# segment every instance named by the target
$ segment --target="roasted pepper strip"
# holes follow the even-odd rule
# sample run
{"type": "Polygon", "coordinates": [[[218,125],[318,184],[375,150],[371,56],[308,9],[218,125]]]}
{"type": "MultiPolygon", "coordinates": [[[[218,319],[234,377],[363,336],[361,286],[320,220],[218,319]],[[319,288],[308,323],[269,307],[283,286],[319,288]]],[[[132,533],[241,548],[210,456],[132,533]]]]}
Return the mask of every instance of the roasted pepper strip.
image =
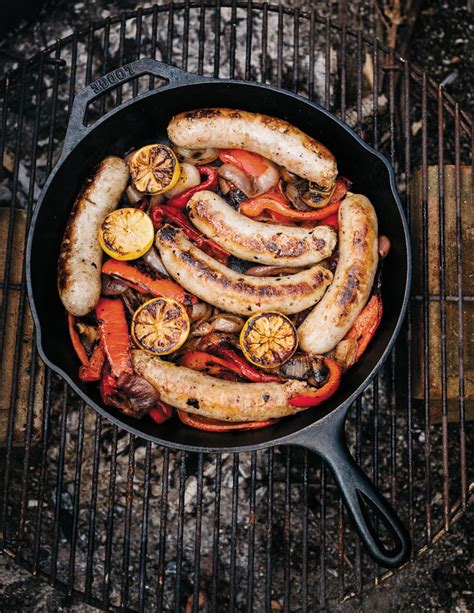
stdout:
{"type": "Polygon", "coordinates": [[[297,395],[293,397],[289,400],[289,404],[296,407],[312,407],[322,404],[336,392],[340,384],[342,370],[340,366],[334,359],[324,357],[325,363],[329,370],[329,377],[324,385],[313,392],[309,392],[297,395]]]}
{"type": "Polygon", "coordinates": [[[347,192],[352,186],[352,182],[348,179],[344,177],[339,177],[336,182],[333,192],[330,199],[329,198],[329,203],[333,203],[333,202],[342,200],[345,196],[347,192]]]}
{"type": "Polygon", "coordinates": [[[85,366],[89,363],[89,359],[87,355],[86,351],[81,341],[78,333],[75,328],[76,317],[70,313],[67,313],[67,317],[68,327],[70,338],[73,346],[80,361],[83,366],[85,366]]]}
{"type": "Polygon", "coordinates": [[[216,191],[218,182],[217,168],[209,166],[198,166],[197,168],[201,176],[207,177],[199,185],[191,188],[179,195],[169,199],[168,201],[168,205],[181,209],[185,208],[188,201],[197,192],[205,190],[216,191]]]}
{"type": "Polygon", "coordinates": [[[194,228],[184,213],[180,210],[171,206],[169,205],[155,205],[152,210],[151,215],[155,228],[159,228],[165,220],[181,228],[189,239],[201,249],[222,263],[227,263],[230,254],[218,244],[211,240],[206,238],[194,228]]]}
{"type": "Polygon", "coordinates": [[[335,230],[339,230],[338,213],[335,213],[326,217],[320,221],[319,225],[323,225],[332,226],[335,230]]]}
{"type": "Polygon", "coordinates": [[[80,367],[79,374],[80,379],[87,382],[97,381],[101,379],[103,369],[106,357],[105,351],[100,342],[98,342],[94,348],[90,359],[87,364],[80,367]]]}
{"type": "Polygon", "coordinates": [[[249,217],[254,218],[259,216],[265,211],[269,211],[285,217],[285,221],[314,221],[323,219],[337,212],[340,205],[340,201],[334,202],[320,209],[309,211],[299,211],[291,207],[289,204],[285,203],[281,197],[273,193],[266,193],[244,202],[240,205],[240,213],[249,217]]]}
{"type": "Polygon", "coordinates": [[[258,177],[264,173],[267,170],[268,166],[265,162],[264,158],[259,154],[240,149],[221,149],[218,154],[219,159],[224,163],[234,165],[245,173],[254,177],[258,177]]]}
{"type": "Polygon", "coordinates": [[[262,428],[278,423],[279,419],[269,419],[264,421],[244,422],[230,422],[215,420],[178,410],[177,412],[180,420],[186,425],[200,430],[212,432],[225,432],[235,430],[250,430],[262,428]]]}
{"type": "Polygon", "coordinates": [[[373,337],[381,321],[383,313],[383,304],[380,296],[377,292],[371,298],[359,315],[351,328],[344,338],[357,341],[357,345],[356,362],[365,351],[369,343],[373,337]]]}
{"type": "Polygon", "coordinates": [[[113,375],[118,378],[123,373],[133,373],[130,356],[130,342],[128,326],[126,318],[124,306],[120,299],[101,298],[96,308],[96,314],[99,324],[99,331],[102,345],[108,360],[110,364],[113,375]]]}
{"type": "Polygon", "coordinates": [[[165,422],[170,419],[173,415],[173,408],[161,401],[159,401],[154,408],[150,410],[148,414],[156,423],[161,424],[165,422]]]}
{"type": "Polygon", "coordinates": [[[233,350],[225,345],[221,345],[216,349],[217,353],[233,365],[234,371],[242,377],[246,378],[254,382],[271,382],[280,381],[280,377],[276,375],[264,373],[250,365],[244,358],[240,356],[233,350]]]}
{"type": "Polygon", "coordinates": [[[123,261],[119,261],[114,259],[108,259],[102,267],[102,273],[117,277],[130,287],[143,294],[150,294],[157,297],[163,296],[174,299],[184,304],[189,303],[191,296],[184,291],[178,284],[168,279],[154,279],[149,275],[142,272],[137,268],[123,261]]]}
{"type": "Polygon", "coordinates": [[[222,358],[203,351],[190,351],[185,353],[180,360],[180,364],[194,370],[203,371],[215,376],[222,376],[222,371],[226,370],[254,382],[267,382],[280,380],[278,376],[265,374],[252,367],[230,349],[226,350],[222,347],[216,348],[220,354],[223,350],[227,357],[222,358]]]}

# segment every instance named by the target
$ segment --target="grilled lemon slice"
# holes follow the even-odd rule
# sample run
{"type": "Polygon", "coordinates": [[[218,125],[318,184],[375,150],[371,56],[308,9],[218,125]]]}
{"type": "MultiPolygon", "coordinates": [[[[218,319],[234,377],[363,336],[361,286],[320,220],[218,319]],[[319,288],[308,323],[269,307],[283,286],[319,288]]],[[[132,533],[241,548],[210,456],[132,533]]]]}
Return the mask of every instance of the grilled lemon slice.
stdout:
{"type": "Polygon", "coordinates": [[[128,163],[130,171],[132,183],[138,191],[150,194],[158,194],[163,193],[172,188],[178,181],[180,174],[180,164],[175,154],[170,147],[160,144],[154,144],[142,147],[133,153],[128,159],[128,163]]]}
{"type": "Polygon", "coordinates": [[[285,363],[295,353],[298,343],[297,332],[292,322],[284,315],[276,311],[269,311],[255,314],[247,320],[241,332],[240,339],[241,348],[246,358],[253,364],[261,368],[276,368],[285,363]]]}
{"type": "Polygon", "coordinates": [[[133,316],[131,330],[133,339],[137,346],[152,355],[167,355],[179,349],[188,336],[190,329],[190,320],[184,307],[174,299],[161,297],[149,300],[136,310],[133,316]]]}
{"type": "Polygon", "coordinates": [[[102,249],[111,257],[118,260],[131,260],[136,259],[142,256],[149,250],[153,243],[154,237],[154,228],[150,217],[141,210],[133,208],[122,208],[114,211],[105,217],[99,229],[98,238],[102,249]]]}

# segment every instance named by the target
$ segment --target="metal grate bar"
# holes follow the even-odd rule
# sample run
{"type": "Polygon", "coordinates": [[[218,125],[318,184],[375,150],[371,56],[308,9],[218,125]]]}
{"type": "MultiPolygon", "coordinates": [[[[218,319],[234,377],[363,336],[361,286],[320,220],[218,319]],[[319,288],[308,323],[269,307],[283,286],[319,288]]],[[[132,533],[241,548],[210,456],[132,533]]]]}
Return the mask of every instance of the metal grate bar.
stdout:
{"type": "Polygon", "coordinates": [[[250,491],[249,496],[249,511],[248,524],[249,528],[248,533],[248,559],[247,582],[247,591],[246,608],[249,613],[253,612],[254,580],[254,561],[255,535],[257,518],[256,501],[256,477],[257,457],[256,452],[251,452],[251,459],[250,491]]]}
{"type": "Polygon", "coordinates": [[[221,485],[222,471],[222,458],[221,454],[216,454],[215,462],[216,462],[215,488],[214,521],[212,547],[212,581],[211,592],[212,596],[211,603],[212,611],[217,612],[218,610],[218,592],[219,570],[219,548],[220,526],[221,485]]]}
{"type": "Polygon", "coordinates": [[[458,320],[459,342],[458,346],[459,368],[459,389],[460,445],[461,481],[461,496],[462,508],[466,509],[467,499],[466,451],[465,414],[465,376],[464,353],[464,324],[463,301],[463,286],[462,275],[463,271],[462,256],[462,226],[461,203],[461,174],[460,115],[459,106],[456,102],[454,120],[455,136],[455,187],[456,209],[456,260],[457,276],[458,298],[458,320]]]}
{"type": "Polygon", "coordinates": [[[204,462],[203,453],[198,453],[198,472],[197,481],[196,504],[196,519],[195,526],[194,549],[193,587],[192,600],[192,609],[193,613],[197,613],[200,607],[199,605],[200,585],[200,579],[201,546],[202,524],[203,487],[203,466],[204,462]]]}
{"type": "MultiPolygon", "coordinates": [[[[431,496],[431,483],[430,472],[431,454],[430,431],[430,403],[429,399],[430,393],[429,384],[430,362],[429,331],[429,301],[425,298],[423,302],[423,344],[424,366],[424,412],[425,428],[424,432],[425,438],[424,448],[425,458],[425,505],[426,539],[428,543],[432,538],[431,496]]],[[[423,293],[425,297],[429,290],[428,269],[428,242],[429,238],[428,217],[428,181],[427,177],[428,155],[428,135],[427,88],[426,74],[424,74],[422,84],[422,242],[423,264],[423,293]]]]}
{"type": "Polygon", "coordinates": [[[89,507],[89,519],[88,542],[86,568],[85,589],[85,596],[87,601],[90,601],[93,582],[93,568],[95,544],[95,537],[97,510],[97,498],[99,474],[100,450],[102,422],[102,416],[97,413],[95,423],[95,432],[94,455],[92,473],[92,478],[91,497],[89,507]]]}
{"type": "Polygon", "coordinates": [[[144,480],[142,504],[142,525],[140,547],[139,592],[138,611],[146,611],[146,594],[147,590],[146,579],[147,548],[148,538],[149,504],[151,484],[151,468],[152,444],[148,441],[146,444],[146,451],[144,471],[144,480]]]}

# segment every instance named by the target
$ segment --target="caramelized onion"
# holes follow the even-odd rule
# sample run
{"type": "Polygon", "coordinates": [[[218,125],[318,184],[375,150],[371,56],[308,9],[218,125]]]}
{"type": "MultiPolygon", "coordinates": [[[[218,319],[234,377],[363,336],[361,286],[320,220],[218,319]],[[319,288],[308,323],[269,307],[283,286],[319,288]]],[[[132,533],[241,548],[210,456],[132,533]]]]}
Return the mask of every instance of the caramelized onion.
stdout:
{"type": "Polygon", "coordinates": [[[159,392],[145,379],[135,374],[123,373],[119,378],[117,382],[118,390],[118,395],[120,399],[120,407],[125,414],[135,418],[141,418],[155,406],[160,397],[159,392]]]}
{"type": "Polygon", "coordinates": [[[274,163],[269,161],[270,160],[265,160],[266,168],[265,172],[258,176],[253,179],[253,195],[256,196],[267,192],[273,188],[279,181],[280,175],[278,168],[274,163]]]}
{"type": "Polygon", "coordinates": [[[133,185],[129,185],[126,190],[126,194],[130,204],[133,205],[139,202],[146,194],[136,189],[133,185]]]}
{"type": "Polygon", "coordinates": [[[225,314],[219,314],[206,321],[202,321],[192,326],[190,336],[203,336],[214,332],[235,333],[239,333],[245,323],[243,319],[235,315],[225,314]]]}
{"type": "Polygon", "coordinates": [[[253,190],[250,179],[244,172],[235,166],[228,164],[224,164],[218,168],[218,176],[224,179],[243,192],[248,196],[253,196],[253,190]]]}
{"type": "Polygon", "coordinates": [[[160,256],[159,256],[158,252],[153,245],[142,257],[143,260],[148,267],[155,272],[165,276],[165,277],[169,277],[169,274],[162,261],[160,256]]]}
{"type": "Polygon", "coordinates": [[[192,306],[190,317],[191,322],[199,322],[206,321],[211,316],[212,312],[212,307],[208,304],[204,302],[198,302],[192,306]]]}
{"type": "Polygon", "coordinates": [[[201,176],[196,166],[188,163],[181,163],[181,173],[177,183],[172,189],[166,191],[165,196],[168,198],[172,198],[181,194],[191,188],[198,186],[201,182],[201,176]]]}
{"type": "Polygon", "coordinates": [[[192,149],[173,145],[172,147],[180,161],[194,165],[203,165],[208,164],[216,160],[218,156],[218,150],[214,148],[192,149]]]}
{"type": "Polygon", "coordinates": [[[117,296],[122,294],[127,291],[128,287],[124,282],[119,279],[113,277],[102,273],[101,278],[101,294],[105,296],[117,296]]]}

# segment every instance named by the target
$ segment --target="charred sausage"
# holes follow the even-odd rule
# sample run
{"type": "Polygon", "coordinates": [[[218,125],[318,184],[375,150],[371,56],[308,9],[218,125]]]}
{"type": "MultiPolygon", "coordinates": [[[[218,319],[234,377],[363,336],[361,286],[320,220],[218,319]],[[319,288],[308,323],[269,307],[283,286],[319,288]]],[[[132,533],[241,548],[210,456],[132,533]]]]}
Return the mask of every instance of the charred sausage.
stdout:
{"type": "Polygon", "coordinates": [[[235,382],[223,380],[188,368],[164,361],[157,357],[148,355],[142,351],[137,350],[132,352],[132,361],[134,372],[148,381],[159,391],[161,400],[176,408],[213,419],[229,421],[256,421],[281,417],[293,414],[304,409],[291,406],[288,401],[293,396],[313,390],[306,382],[294,380],[283,383],[274,382],[268,383],[235,382]]]}
{"type": "Polygon", "coordinates": [[[58,288],[61,299],[67,311],[76,316],[82,316],[94,309],[100,297],[102,252],[97,236],[99,228],[105,216],[115,209],[128,182],[129,172],[127,165],[121,158],[110,156],[102,161],[94,176],[79,195],[74,204],[62,241],[58,264],[58,288]]]}
{"type": "Polygon", "coordinates": [[[168,126],[168,136],[173,143],[179,146],[194,149],[209,147],[216,148],[239,148],[258,153],[301,177],[315,183],[323,190],[329,190],[334,184],[337,174],[337,166],[334,156],[324,145],[284,120],[257,113],[223,108],[207,108],[184,112],[172,118],[168,126]]]}
{"type": "Polygon", "coordinates": [[[336,244],[336,233],[330,226],[320,226],[310,229],[258,222],[241,215],[230,206],[216,193],[208,191],[200,191],[193,196],[188,203],[189,218],[200,231],[234,255],[245,260],[271,265],[295,266],[295,267],[312,265],[330,256],[336,244]]]}
{"type": "Polygon", "coordinates": [[[371,291],[378,263],[378,227],[376,213],[371,203],[365,196],[357,194],[348,194],[339,208],[339,258],[333,282],[328,291],[300,326],[298,332],[300,347],[308,353],[322,354],[332,350],[348,331],[366,303],[371,291]]]}
{"type": "Polygon", "coordinates": [[[316,265],[309,269],[290,276],[260,278],[238,273],[218,262],[193,245],[182,231],[169,225],[164,225],[156,234],[155,244],[160,253],[163,262],[170,275],[184,288],[208,303],[230,312],[247,315],[264,310],[277,310],[286,314],[297,313],[318,303],[332,279],[332,273],[321,265],[316,265]]]}

